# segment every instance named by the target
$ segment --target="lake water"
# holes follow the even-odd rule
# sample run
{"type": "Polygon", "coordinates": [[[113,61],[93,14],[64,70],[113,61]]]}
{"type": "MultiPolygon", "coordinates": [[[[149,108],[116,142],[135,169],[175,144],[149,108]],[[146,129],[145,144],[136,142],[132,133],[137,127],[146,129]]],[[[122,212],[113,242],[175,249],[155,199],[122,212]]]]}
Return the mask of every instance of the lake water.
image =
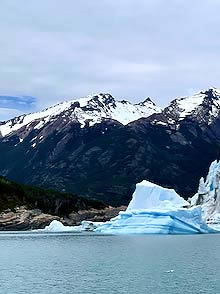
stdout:
{"type": "Polygon", "coordinates": [[[70,293],[97,294],[129,293],[142,294],[172,294],[181,293],[188,294],[208,293],[216,294],[220,292],[220,235],[165,236],[161,235],[129,236],[104,236],[92,234],[44,234],[22,233],[0,233],[0,294],[9,294],[23,293],[32,294],[66,294],[70,293]]]}

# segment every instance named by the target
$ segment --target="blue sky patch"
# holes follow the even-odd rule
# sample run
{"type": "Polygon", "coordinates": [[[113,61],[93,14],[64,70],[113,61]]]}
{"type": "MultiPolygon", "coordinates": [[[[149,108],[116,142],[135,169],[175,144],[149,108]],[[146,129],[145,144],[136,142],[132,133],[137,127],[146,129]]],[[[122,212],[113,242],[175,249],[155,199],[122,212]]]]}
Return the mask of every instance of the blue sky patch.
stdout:
{"type": "Polygon", "coordinates": [[[0,108],[15,109],[17,110],[26,112],[27,111],[32,111],[35,107],[36,103],[36,99],[35,97],[25,96],[18,97],[14,96],[0,96],[0,108]]]}

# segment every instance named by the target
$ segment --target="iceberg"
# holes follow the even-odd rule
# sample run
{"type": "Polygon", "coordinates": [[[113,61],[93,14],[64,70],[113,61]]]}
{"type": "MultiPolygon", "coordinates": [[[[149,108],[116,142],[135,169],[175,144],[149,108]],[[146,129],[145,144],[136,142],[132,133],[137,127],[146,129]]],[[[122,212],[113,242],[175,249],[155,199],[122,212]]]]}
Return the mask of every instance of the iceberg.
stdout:
{"type": "Polygon", "coordinates": [[[132,199],[125,212],[120,212],[118,216],[98,227],[95,231],[106,234],[187,234],[210,233],[216,232],[215,228],[210,228],[204,221],[202,217],[202,211],[200,206],[189,208],[184,208],[190,204],[180,196],[172,189],[164,188],[147,181],[143,181],[136,185],[136,189],[133,195],[132,199]]]}
{"type": "Polygon", "coordinates": [[[81,232],[81,226],[67,226],[63,225],[60,221],[54,220],[50,223],[50,224],[43,229],[33,230],[35,232],[66,232],[81,232]]]}
{"type": "Polygon", "coordinates": [[[88,221],[83,221],[80,226],[71,226],[73,227],[64,226],[60,221],[54,221],[44,229],[37,231],[50,232],[76,232],[91,231],[104,234],[190,234],[213,233],[220,233],[220,164],[216,161],[211,164],[206,181],[203,178],[200,180],[198,192],[191,199],[185,200],[172,189],[165,188],[145,180],[136,185],[136,189],[128,206],[126,211],[121,211],[118,216],[113,218],[105,223],[88,221]]]}
{"type": "Polygon", "coordinates": [[[35,232],[42,232],[51,233],[72,232],[79,233],[85,231],[93,231],[97,228],[103,224],[103,222],[102,222],[82,221],[81,225],[77,226],[67,226],[63,225],[60,221],[54,220],[51,223],[43,229],[33,230],[35,232]]]}
{"type": "Polygon", "coordinates": [[[144,180],[136,185],[136,189],[128,206],[127,210],[139,210],[155,208],[178,208],[186,206],[189,206],[190,204],[176,193],[175,190],[162,187],[145,180],[144,180]]]}
{"type": "Polygon", "coordinates": [[[100,226],[103,225],[103,222],[99,222],[87,221],[82,221],[81,224],[81,231],[93,231],[100,226]]]}
{"type": "Polygon", "coordinates": [[[188,234],[209,233],[213,233],[217,231],[211,228],[203,221],[200,207],[194,207],[196,208],[187,209],[183,208],[177,209],[167,209],[149,210],[151,209],[132,211],[120,212],[116,218],[112,219],[96,229],[95,231],[98,232],[108,234],[188,234]]]}
{"type": "Polygon", "coordinates": [[[211,163],[208,174],[205,181],[203,177],[200,180],[199,184],[198,191],[192,198],[188,199],[191,205],[191,207],[196,207],[194,206],[200,205],[202,210],[204,220],[209,224],[218,225],[220,225],[220,163],[216,159],[215,161],[211,163]]]}

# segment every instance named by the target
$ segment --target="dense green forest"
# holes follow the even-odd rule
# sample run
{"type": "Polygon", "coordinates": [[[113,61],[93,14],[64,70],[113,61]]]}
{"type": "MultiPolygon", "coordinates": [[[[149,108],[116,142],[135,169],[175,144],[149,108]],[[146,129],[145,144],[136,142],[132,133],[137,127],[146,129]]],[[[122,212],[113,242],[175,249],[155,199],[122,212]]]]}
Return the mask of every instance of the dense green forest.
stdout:
{"type": "Polygon", "coordinates": [[[47,190],[37,187],[28,186],[11,181],[5,178],[0,176],[0,211],[2,211],[9,208],[13,210],[15,207],[24,205],[31,209],[37,208],[42,210],[43,212],[57,215],[62,216],[68,215],[71,211],[77,211],[85,209],[87,210],[93,208],[98,209],[102,209],[107,206],[102,202],[95,199],[80,197],[76,195],[68,193],[64,193],[52,190],[47,190]]]}

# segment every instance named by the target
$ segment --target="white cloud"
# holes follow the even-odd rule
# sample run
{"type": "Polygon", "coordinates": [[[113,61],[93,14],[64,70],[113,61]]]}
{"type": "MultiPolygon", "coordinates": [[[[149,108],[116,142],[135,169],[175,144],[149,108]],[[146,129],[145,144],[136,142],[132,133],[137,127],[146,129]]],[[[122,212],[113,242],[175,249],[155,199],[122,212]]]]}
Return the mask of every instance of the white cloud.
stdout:
{"type": "Polygon", "coordinates": [[[59,101],[79,97],[98,92],[111,92],[115,97],[139,101],[147,96],[152,96],[159,105],[164,105],[173,98],[178,96],[187,95],[188,89],[203,89],[210,86],[220,86],[219,78],[220,74],[220,45],[219,32],[220,20],[219,15],[220,1],[194,0],[196,1],[170,0],[169,5],[163,0],[122,0],[118,1],[106,0],[63,1],[57,0],[27,0],[14,1],[2,0],[0,14],[0,44],[1,48],[0,61],[0,95],[29,95],[38,97],[37,109],[48,106],[59,101]]]}

